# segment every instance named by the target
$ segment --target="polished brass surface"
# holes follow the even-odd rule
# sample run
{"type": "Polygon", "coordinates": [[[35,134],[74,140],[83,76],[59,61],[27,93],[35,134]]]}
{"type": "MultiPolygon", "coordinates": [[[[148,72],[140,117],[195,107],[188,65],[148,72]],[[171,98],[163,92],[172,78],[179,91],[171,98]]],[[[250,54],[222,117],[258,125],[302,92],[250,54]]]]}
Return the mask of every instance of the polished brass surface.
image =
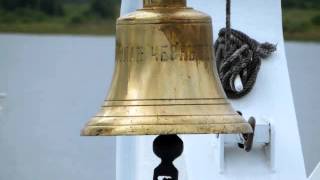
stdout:
{"type": "Polygon", "coordinates": [[[225,133],[251,133],[252,129],[248,123],[236,113],[226,99],[216,72],[213,50],[212,28],[211,19],[208,15],[190,8],[185,7],[185,0],[144,0],[144,8],[118,19],[117,23],[115,72],[109,93],[100,111],[86,126],[82,132],[82,135],[94,136],[127,135],[190,134],[225,133]]]}

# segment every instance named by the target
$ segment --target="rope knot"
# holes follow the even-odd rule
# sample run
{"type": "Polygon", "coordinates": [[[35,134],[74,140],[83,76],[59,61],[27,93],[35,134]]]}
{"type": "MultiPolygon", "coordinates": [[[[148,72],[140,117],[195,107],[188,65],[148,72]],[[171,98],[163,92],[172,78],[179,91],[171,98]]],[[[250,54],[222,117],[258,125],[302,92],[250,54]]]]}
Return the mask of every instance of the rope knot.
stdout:
{"type": "Polygon", "coordinates": [[[274,51],[276,51],[277,48],[276,45],[266,42],[262,44],[260,44],[258,45],[256,51],[260,57],[265,58],[269,57],[274,51]]]}
{"type": "Polygon", "coordinates": [[[229,28],[229,32],[229,36],[225,36],[228,31],[228,28],[222,28],[219,33],[219,36],[215,43],[216,58],[217,64],[218,73],[224,89],[226,93],[229,98],[239,98],[244,96],[249,93],[252,89],[255,83],[261,64],[261,59],[269,57],[276,49],[276,45],[267,42],[262,44],[240,31],[229,28]],[[235,88],[234,83],[237,76],[240,76],[243,85],[243,89],[240,91],[235,88]]]}

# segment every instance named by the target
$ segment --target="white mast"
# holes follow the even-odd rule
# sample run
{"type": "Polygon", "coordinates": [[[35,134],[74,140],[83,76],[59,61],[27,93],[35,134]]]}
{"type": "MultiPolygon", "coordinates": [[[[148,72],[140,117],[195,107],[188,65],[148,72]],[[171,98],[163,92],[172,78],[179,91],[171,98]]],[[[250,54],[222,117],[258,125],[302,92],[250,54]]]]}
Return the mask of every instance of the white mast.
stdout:
{"type": "MultiPolygon", "coordinates": [[[[264,149],[257,145],[251,153],[246,153],[239,149],[234,145],[227,145],[225,149],[225,158],[217,156],[217,152],[221,148],[214,135],[210,135],[182,136],[185,147],[184,154],[174,163],[181,173],[179,179],[184,180],[209,180],[213,179],[228,180],[247,180],[251,179],[270,180],[286,179],[299,180],[307,180],[305,170],[299,134],[293,101],[285,53],[282,26],[282,20],[281,1],[277,0],[249,0],[245,1],[233,1],[232,15],[233,28],[241,30],[260,41],[267,41],[278,44],[276,53],[270,58],[264,61],[254,89],[249,95],[240,100],[232,101],[233,105],[237,110],[241,110],[245,117],[252,116],[256,117],[258,121],[265,120],[270,121],[273,132],[271,142],[272,146],[271,150],[272,156],[266,155],[264,149]],[[224,172],[219,172],[222,167],[216,166],[224,160],[224,172]],[[274,164],[270,166],[270,159],[274,164]]],[[[159,163],[159,159],[153,154],[152,149],[153,136],[145,137],[121,137],[117,138],[117,180],[148,180],[152,179],[153,170],[159,163]]],[[[225,2],[220,0],[189,0],[189,5],[197,9],[207,13],[213,17],[214,34],[216,38],[218,30],[225,26],[225,2]]],[[[132,11],[142,6],[142,0],[123,0],[121,13],[124,14],[132,11]]]]}

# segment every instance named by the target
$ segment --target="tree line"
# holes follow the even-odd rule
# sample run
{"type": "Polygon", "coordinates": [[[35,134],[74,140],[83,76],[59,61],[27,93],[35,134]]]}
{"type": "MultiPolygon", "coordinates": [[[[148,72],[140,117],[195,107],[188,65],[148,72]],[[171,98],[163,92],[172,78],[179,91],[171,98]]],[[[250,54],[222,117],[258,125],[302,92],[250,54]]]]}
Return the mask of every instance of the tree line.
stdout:
{"type": "Polygon", "coordinates": [[[282,0],[282,4],[284,8],[288,8],[305,9],[315,9],[320,8],[320,0],[282,0]]]}
{"type": "MultiPolygon", "coordinates": [[[[97,15],[103,17],[112,17],[116,16],[117,12],[116,7],[118,7],[121,1],[119,0],[0,0],[0,10],[8,11],[12,12],[17,10],[24,9],[39,11],[47,15],[63,15],[64,13],[63,5],[66,3],[90,3],[89,13],[97,15]]],[[[320,8],[320,0],[283,0],[282,2],[284,8],[296,8],[300,9],[307,8],[320,8]]]]}
{"type": "Polygon", "coordinates": [[[14,11],[23,9],[34,10],[40,11],[48,15],[63,15],[63,10],[62,1],[60,0],[0,0],[0,6],[2,10],[7,11],[13,12],[14,11]]]}
{"type": "Polygon", "coordinates": [[[116,8],[119,4],[122,1],[118,0],[82,0],[78,1],[72,0],[0,0],[0,10],[4,11],[11,12],[17,11],[22,9],[24,10],[28,10],[39,11],[47,15],[52,16],[62,16],[64,13],[64,9],[63,7],[65,3],[89,3],[89,8],[87,13],[105,18],[109,18],[108,17],[112,18],[116,16],[117,12],[118,12],[116,8]]]}

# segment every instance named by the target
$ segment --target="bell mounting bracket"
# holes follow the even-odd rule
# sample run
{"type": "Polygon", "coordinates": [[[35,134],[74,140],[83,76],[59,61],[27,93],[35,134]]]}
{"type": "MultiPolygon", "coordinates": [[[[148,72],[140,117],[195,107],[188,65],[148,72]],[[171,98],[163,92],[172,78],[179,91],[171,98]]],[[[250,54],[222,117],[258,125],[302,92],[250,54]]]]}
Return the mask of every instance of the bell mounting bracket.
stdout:
{"type": "Polygon", "coordinates": [[[240,143],[238,143],[238,147],[245,150],[246,152],[250,152],[252,148],[253,144],[253,141],[255,133],[256,121],[254,117],[250,117],[249,121],[248,122],[250,125],[253,131],[252,133],[245,134],[241,134],[242,140],[242,142],[240,143]]]}

